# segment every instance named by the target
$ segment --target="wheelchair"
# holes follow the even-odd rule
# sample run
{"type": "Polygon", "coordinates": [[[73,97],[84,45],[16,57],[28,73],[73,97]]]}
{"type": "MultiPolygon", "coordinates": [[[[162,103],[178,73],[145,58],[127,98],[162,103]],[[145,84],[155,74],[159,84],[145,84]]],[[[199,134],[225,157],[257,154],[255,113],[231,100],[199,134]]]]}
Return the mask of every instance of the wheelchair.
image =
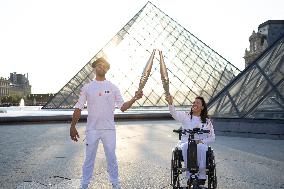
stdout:
{"type": "MultiPolygon", "coordinates": [[[[188,155],[187,167],[183,167],[183,161],[182,150],[177,147],[173,150],[172,154],[171,165],[171,186],[175,189],[201,189],[201,187],[199,186],[197,174],[198,173],[197,154],[197,145],[194,139],[194,134],[198,134],[209,133],[209,130],[202,130],[198,128],[194,128],[196,129],[190,130],[181,129],[172,131],[179,134],[179,140],[181,140],[181,136],[188,134],[188,149],[191,149],[187,151],[188,155]],[[181,186],[181,181],[185,178],[182,178],[182,173],[188,171],[191,173],[190,179],[187,182],[187,186],[181,186]]],[[[208,189],[217,189],[217,184],[216,167],[214,153],[212,148],[209,145],[206,154],[206,167],[207,183],[208,189]]]]}

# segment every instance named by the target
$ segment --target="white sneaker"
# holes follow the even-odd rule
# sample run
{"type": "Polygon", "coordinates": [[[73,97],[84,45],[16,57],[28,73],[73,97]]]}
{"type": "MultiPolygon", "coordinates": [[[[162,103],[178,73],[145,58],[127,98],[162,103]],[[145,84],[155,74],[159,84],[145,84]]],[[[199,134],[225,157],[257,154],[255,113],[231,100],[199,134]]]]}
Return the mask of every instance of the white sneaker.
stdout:
{"type": "Polygon", "coordinates": [[[112,184],[113,188],[114,189],[121,189],[121,187],[120,183],[115,183],[117,184],[112,184]]]}

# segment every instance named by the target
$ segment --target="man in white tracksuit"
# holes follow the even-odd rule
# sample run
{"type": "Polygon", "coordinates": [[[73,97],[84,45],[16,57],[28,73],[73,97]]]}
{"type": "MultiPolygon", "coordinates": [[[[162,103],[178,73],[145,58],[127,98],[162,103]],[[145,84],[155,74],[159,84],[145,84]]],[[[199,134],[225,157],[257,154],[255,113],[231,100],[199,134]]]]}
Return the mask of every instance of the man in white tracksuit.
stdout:
{"type": "Polygon", "coordinates": [[[78,102],[76,103],[71,125],[70,130],[70,135],[71,139],[77,142],[79,137],[78,133],[75,126],[81,115],[81,111],[84,107],[84,106],[87,101],[87,107],[88,113],[86,131],[86,157],[82,168],[83,170],[83,174],[81,182],[81,188],[88,188],[93,173],[96,154],[99,141],[102,141],[106,157],[109,176],[110,181],[115,189],[121,189],[118,174],[118,169],[117,160],[115,152],[116,146],[116,136],[114,118],[115,105],[122,111],[124,111],[131,107],[134,102],[142,97],[143,95],[142,91],[136,92],[134,97],[130,101],[124,102],[119,90],[117,86],[106,80],[105,75],[110,67],[109,63],[103,58],[98,58],[92,65],[96,74],[96,78],[82,88],[78,102]]]}

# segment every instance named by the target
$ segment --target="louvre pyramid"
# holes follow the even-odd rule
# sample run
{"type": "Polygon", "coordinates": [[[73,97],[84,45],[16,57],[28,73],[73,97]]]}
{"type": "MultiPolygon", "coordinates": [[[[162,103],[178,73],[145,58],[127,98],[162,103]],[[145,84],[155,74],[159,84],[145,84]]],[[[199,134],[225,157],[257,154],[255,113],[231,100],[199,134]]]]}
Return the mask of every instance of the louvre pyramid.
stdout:
{"type": "MultiPolygon", "coordinates": [[[[65,109],[73,108],[77,101],[80,90],[83,85],[93,80],[95,76],[92,70],[91,64],[99,57],[104,56],[108,59],[111,64],[111,68],[107,74],[107,79],[113,82],[119,86],[121,93],[125,100],[129,100],[138,88],[139,81],[145,65],[154,49],[163,49],[164,59],[167,67],[170,84],[169,88],[171,93],[174,97],[174,104],[180,107],[191,105],[196,96],[202,96],[208,101],[229,83],[240,71],[221,56],[150,2],[149,2],[103,47],[103,48],[42,108],[47,109],[65,109]]],[[[159,66],[159,56],[156,52],[151,73],[146,85],[143,90],[145,96],[134,104],[132,108],[147,107],[161,107],[166,106],[163,93],[164,93],[161,80],[159,66]]]]}
{"type": "Polygon", "coordinates": [[[284,36],[283,36],[263,53],[250,65],[241,73],[227,86],[208,103],[209,107],[209,113],[217,117],[228,117],[251,118],[284,119],[284,46],[284,36]]]}

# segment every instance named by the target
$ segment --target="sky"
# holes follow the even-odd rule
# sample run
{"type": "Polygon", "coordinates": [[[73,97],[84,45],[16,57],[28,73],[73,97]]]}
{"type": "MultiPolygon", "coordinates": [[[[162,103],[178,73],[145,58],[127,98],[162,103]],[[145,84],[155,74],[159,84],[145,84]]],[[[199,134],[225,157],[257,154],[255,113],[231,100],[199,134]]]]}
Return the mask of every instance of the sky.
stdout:
{"type": "MultiPolygon", "coordinates": [[[[56,93],[125,25],[148,1],[142,0],[73,0],[0,0],[0,77],[8,78],[11,72],[24,74],[28,73],[33,94],[44,93],[56,93]]],[[[284,20],[284,0],[200,0],[196,1],[188,0],[152,0],[151,2],[218,53],[242,71],[244,67],[244,50],[249,47],[249,37],[253,30],[257,31],[259,24],[269,20],[284,20]]]]}

